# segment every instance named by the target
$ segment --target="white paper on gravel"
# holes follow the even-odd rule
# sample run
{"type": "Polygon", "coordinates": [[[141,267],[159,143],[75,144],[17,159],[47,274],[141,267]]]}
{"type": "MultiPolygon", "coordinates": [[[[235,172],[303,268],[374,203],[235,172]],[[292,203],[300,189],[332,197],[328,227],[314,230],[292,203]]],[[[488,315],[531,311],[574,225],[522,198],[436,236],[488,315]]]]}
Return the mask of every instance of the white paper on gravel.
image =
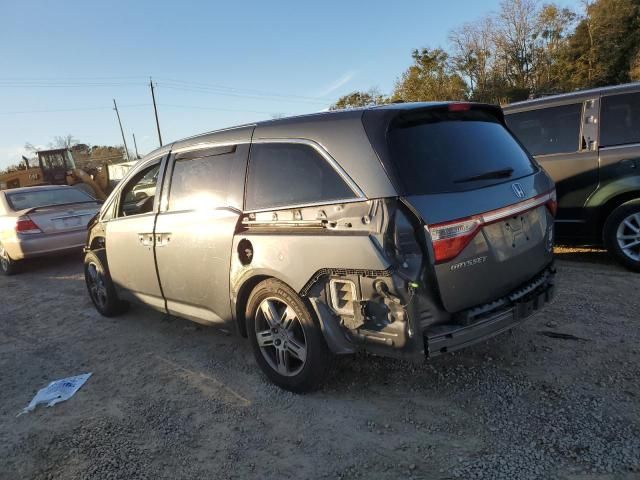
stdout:
{"type": "Polygon", "coordinates": [[[34,410],[37,405],[46,403],[48,407],[67,400],[70,398],[79,390],[93,373],[86,373],[76,376],[62,379],[51,382],[47,387],[40,389],[29,404],[18,416],[34,410]]]}

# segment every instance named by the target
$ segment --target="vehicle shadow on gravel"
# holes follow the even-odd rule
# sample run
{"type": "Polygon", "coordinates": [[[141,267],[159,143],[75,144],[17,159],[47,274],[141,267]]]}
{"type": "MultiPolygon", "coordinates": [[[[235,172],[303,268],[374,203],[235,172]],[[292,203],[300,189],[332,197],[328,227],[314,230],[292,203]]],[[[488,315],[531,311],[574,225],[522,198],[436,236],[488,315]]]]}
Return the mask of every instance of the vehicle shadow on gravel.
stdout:
{"type": "Polygon", "coordinates": [[[68,253],[62,255],[36,258],[23,260],[20,265],[20,273],[14,278],[19,278],[23,275],[31,273],[45,273],[56,274],[63,273],[67,271],[74,272],[82,268],[82,255],[80,250],[68,253]]]}

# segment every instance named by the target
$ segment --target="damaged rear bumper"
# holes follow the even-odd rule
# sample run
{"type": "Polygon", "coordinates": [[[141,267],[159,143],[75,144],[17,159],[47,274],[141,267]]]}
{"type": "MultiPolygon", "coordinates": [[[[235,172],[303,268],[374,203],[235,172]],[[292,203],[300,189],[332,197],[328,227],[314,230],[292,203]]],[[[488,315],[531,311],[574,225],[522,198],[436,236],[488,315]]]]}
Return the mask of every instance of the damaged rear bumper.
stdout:
{"type": "Polygon", "coordinates": [[[483,341],[500,334],[516,326],[539,310],[547,303],[551,302],[555,295],[555,287],[554,283],[555,271],[550,267],[528,285],[513,292],[505,298],[491,304],[473,309],[463,314],[462,318],[453,323],[433,325],[424,332],[425,353],[429,358],[448,352],[452,352],[483,341]]]}

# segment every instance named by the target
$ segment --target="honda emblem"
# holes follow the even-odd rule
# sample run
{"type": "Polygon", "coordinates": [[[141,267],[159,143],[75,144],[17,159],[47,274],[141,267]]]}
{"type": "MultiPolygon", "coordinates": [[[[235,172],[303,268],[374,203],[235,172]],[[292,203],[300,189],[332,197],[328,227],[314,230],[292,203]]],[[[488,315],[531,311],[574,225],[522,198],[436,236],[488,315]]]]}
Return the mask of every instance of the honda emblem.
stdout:
{"type": "Polygon", "coordinates": [[[520,198],[524,198],[525,196],[525,192],[521,184],[519,183],[514,183],[513,185],[512,183],[512,188],[516,197],[520,198]]]}

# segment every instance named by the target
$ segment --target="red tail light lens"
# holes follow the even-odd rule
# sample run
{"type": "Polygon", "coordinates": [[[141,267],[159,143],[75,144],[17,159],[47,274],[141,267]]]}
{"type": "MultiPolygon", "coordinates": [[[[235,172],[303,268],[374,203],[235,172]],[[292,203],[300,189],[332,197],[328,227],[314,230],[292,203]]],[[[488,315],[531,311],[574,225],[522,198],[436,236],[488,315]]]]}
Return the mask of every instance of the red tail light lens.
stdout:
{"type": "Polygon", "coordinates": [[[483,226],[491,224],[512,216],[517,215],[544,205],[555,215],[555,210],[557,206],[555,190],[545,193],[519,203],[471,217],[427,226],[425,227],[430,234],[434,251],[435,262],[440,263],[448,261],[459,255],[473,239],[477,233],[483,226]]]}
{"type": "Polygon", "coordinates": [[[42,233],[41,229],[28,217],[20,217],[16,224],[15,229],[17,233],[25,234],[29,234],[42,233]]]}
{"type": "Polygon", "coordinates": [[[450,103],[448,106],[448,110],[451,112],[459,112],[468,111],[471,109],[471,105],[468,103],[450,103]]]}
{"type": "Polygon", "coordinates": [[[555,217],[557,213],[558,205],[556,191],[555,189],[550,192],[550,197],[546,204],[547,207],[552,216],[555,218],[555,217]]]}
{"type": "Polygon", "coordinates": [[[429,227],[435,254],[436,263],[444,262],[456,257],[469,243],[474,237],[482,225],[481,219],[477,217],[469,218],[471,219],[447,223],[443,223],[429,227]]]}

